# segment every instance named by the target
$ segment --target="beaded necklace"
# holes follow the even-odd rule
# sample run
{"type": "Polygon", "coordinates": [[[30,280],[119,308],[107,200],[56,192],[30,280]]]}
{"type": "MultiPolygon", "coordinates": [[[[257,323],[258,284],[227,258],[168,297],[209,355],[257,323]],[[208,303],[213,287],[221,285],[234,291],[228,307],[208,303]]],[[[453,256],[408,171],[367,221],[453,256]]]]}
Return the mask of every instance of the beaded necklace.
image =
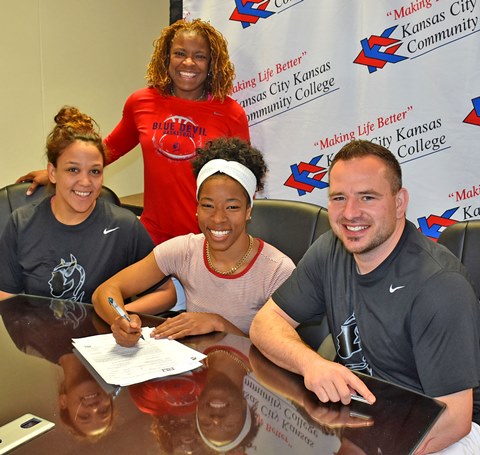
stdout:
{"type": "Polygon", "coordinates": [[[208,241],[206,241],[206,247],[205,245],[206,252],[206,256],[209,267],[217,273],[224,275],[231,275],[237,271],[244,263],[247,259],[251,252],[253,247],[253,237],[250,235],[248,235],[249,239],[249,245],[245,254],[232,268],[227,271],[222,271],[215,267],[212,261],[210,253],[210,249],[208,241]]]}

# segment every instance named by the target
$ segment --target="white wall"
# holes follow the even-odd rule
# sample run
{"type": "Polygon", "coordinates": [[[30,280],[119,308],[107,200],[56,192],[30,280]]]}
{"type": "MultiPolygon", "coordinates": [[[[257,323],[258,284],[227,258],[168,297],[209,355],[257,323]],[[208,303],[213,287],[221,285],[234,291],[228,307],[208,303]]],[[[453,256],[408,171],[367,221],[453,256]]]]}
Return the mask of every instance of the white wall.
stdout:
{"type": "MultiPolygon", "coordinates": [[[[28,171],[46,167],[45,140],[54,124],[53,117],[63,104],[73,105],[94,118],[100,126],[102,135],[106,136],[120,119],[124,102],[131,92],[145,85],[144,75],[153,49],[152,42],[169,22],[169,0],[0,0],[0,122],[1,143],[0,148],[0,187],[7,185],[28,171]]],[[[143,191],[143,162],[138,148],[108,167],[105,176],[105,184],[122,196],[143,191]]]]}

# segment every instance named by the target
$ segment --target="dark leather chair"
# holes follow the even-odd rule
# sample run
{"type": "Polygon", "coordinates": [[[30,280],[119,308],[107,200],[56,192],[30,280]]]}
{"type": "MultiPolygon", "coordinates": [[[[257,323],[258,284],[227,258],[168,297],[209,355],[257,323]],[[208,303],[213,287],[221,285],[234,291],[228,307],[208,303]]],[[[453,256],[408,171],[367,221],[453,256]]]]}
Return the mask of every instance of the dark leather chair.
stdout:
{"type": "Polygon", "coordinates": [[[252,217],[247,226],[248,232],[255,237],[258,237],[277,248],[288,256],[297,264],[309,247],[317,237],[330,229],[327,210],[323,207],[311,203],[274,199],[256,199],[253,204],[252,217]]]}
{"type": "Polygon", "coordinates": [[[470,220],[456,223],[445,228],[440,235],[437,242],[447,247],[451,252],[457,256],[464,265],[469,273],[478,296],[480,296],[480,262],[479,258],[480,254],[480,220],[470,220]]]}
{"type": "MultiPolygon", "coordinates": [[[[0,189],[0,236],[3,231],[12,212],[17,208],[23,205],[37,201],[49,195],[53,190],[51,187],[41,186],[31,196],[27,196],[26,191],[30,185],[29,181],[17,184],[12,184],[0,189]]],[[[110,189],[104,186],[102,189],[100,196],[117,205],[121,205],[118,196],[110,189]]]]}
{"type": "MultiPolygon", "coordinates": [[[[330,229],[327,210],[323,207],[310,203],[295,201],[271,199],[256,199],[253,206],[252,217],[247,227],[249,233],[255,237],[258,237],[277,248],[288,256],[297,264],[310,246],[320,235],[330,229]]],[[[329,332],[327,321],[323,318],[302,323],[297,329],[302,339],[316,351],[328,336],[329,332]]]]}

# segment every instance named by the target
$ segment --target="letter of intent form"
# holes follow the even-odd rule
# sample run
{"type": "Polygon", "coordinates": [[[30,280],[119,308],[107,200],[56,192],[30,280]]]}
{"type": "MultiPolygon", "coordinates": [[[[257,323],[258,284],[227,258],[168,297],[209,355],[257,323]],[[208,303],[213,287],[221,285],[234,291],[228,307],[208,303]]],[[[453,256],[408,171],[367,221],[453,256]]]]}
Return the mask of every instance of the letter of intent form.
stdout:
{"type": "Polygon", "coordinates": [[[84,358],[98,373],[106,383],[114,385],[125,386],[146,381],[152,379],[178,374],[195,369],[203,365],[200,361],[205,358],[204,354],[186,346],[175,340],[162,339],[158,340],[150,337],[150,332],[154,329],[145,327],[141,330],[145,340],[139,340],[136,346],[129,348],[123,347],[117,344],[112,334],[104,334],[81,338],[72,339],[74,346],[84,358]]]}

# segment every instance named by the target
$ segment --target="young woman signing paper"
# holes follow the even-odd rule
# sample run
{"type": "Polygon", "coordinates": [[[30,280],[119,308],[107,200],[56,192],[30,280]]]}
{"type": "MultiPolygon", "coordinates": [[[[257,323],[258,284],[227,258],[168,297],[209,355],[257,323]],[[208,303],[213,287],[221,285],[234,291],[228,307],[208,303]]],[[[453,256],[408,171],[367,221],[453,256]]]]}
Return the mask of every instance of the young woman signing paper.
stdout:
{"type": "MultiPolygon", "coordinates": [[[[251,214],[255,191],[263,188],[262,180],[266,172],[266,166],[261,153],[244,141],[233,138],[214,139],[203,149],[198,151],[199,156],[194,163],[194,171],[197,177],[198,222],[202,233],[177,237],[159,245],[145,258],[113,276],[96,290],[93,297],[95,309],[104,320],[111,324],[113,333],[118,343],[127,346],[136,344],[140,336],[141,321],[137,315],[130,315],[130,323],[118,315],[107,302],[110,296],[122,307],[124,299],[140,293],[169,275],[175,276],[184,285],[187,312],[167,320],[153,331],[152,336],[176,338],[216,331],[225,331],[244,335],[248,334],[252,318],[273,292],[292,272],[295,266],[289,258],[272,246],[248,234],[246,227],[251,214]]],[[[170,308],[159,303],[153,305],[143,304],[139,301],[126,306],[129,311],[154,313],[170,308]]]]}

